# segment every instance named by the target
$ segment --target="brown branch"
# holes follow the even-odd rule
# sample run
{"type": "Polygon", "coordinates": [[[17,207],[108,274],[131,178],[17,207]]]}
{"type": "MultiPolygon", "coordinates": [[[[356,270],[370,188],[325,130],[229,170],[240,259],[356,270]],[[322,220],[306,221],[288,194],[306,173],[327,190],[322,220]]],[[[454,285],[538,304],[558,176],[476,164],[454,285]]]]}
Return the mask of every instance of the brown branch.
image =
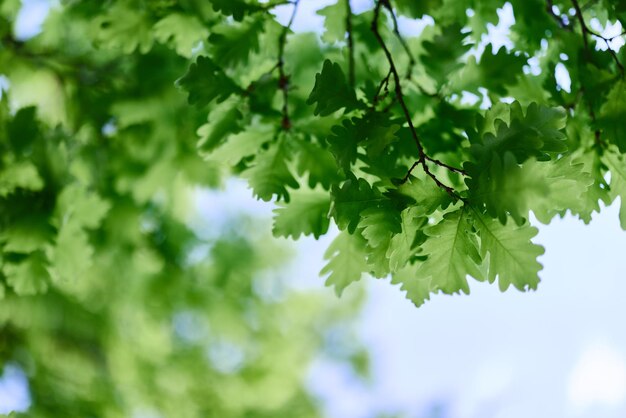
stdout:
{"type": "Polygon", "coordinates": [[[450,171],[455,172],[462,175],[467,175],[467,173],[462,169],[457,168],[449,165],[439,160],[432,158],[427,155],[426,154],[425,159],[441,167],[445,168],[450,171]]]}
{"type": "MultiPolygon", "coordinates": [[[[402,180],[403,183],[407,181],[411,173],[417,166],[421,166],[424,171],[437,185],[451,195],[454,199],[462,199],[453,188],[442,183],[431,171],[427,164],[427,161],[436,161],[427,156],[418,134],[412,120],[411,115],[405,102],[399,74],[392,55],[381,35],[378,26],[380,15],[382,5],[389,10],[392,10],[388,0],[377,0],[374,12],[374,17],[371,24],[371,29],[385,55],[389,65],[391,74],[394,80],[394,87],[395,97],[401,108],[418,151],[418,160],[414,162],[408,172],[402,180]]],[[[442,165],[442,167],[448,168],[450,166],[442,165]]]]}
{"type": "Polygon", "coordinates": [[[378,29],[378,23],[382,4],[388,4],[388,0],[378,0],[374,12],[374,17],[371,25],[371,29],[384,53],[390,67],[390,72],[394,79],[395,89],[395,95],[400,105],[411,132],[412,137],[418,150],[419,159],[424,159],[424,150],[418,135],[412,121],[410,113],[404,99],[404,96],[400,82],[400,78],[394,61],[390,51],[383,39],[378,29]]]}
{"type": "Polygon", "coordinates": [[[373,106],[377,106],[378,102],[385,98],[388,93],[388,88],[389,80],[392,74],[390,70],[387,74],[381,81],[378,86],[372,101],[373,102],[373,106]],[[385,93],[382,95],[380,94],[383,89],[384,88],[385,93]]]}
{"type": "Polygon", "coordinates": [[[393,31],[405,52],[409,59],[407,70],[406,78],[411,79],[412,74],[416,61],[408,45],[403,37],[400,32],[397,18],[393,10],[389,0],[384,0],[383,5],[388,11],[392,19],[393,31]]]}
{"type": "Polygon", "coordinates": [[[293,3],[293,10],[287,25],[283,29],[279,38],[278,45],[278,57],[277,66],[279,73],[278,87],[282,91],[283,99],[282,115],[283,115],[281,123],[283,129],[288,131],[291,127],[291,123],[289,115],[289,109],[288,105],[289,97],[289,76],[285,73],[284,66],[284,52],[286,44],[287,35],[290,30],[296,15],[299,3],[299,0],[295,0],[293,3]]]}
{"type": "Polygon", "coordinates": [[[609,43],[614,39],[620,36],[623,36],[625,32],[621,34],[614,36],[610,38],[605,37],[593,31],[588,28],[587,31],[589,34],[603,40],[607,48],[618,68],[623,78],[624,76],[624,67],[619,60],[616,52],[611,47],[609,43]]]}
{"type": "Polygon", "coordinates": [[[349,68],[348,75],[349,83],[350,87],[354,89],[355,85],[355,68],[354,45],[353,38],[352,15],[352,11],[350,3],[350,0],[345,0],[346,8],[346,26],[347,38],[348,52],[349,68]]]}
{"type": "Polygon", "coordinates": [[[622,34],[615,36],[611,38],[607,38],[595,32],[588,27],[584,19],[582,10],[577,0],[571,0],[575,10],[577,19],[581,27],[582,35],[585,49],[589,52],[589,47],[588,42],[587,35],[594,36],[604,41],[611,56],[618,68],[623,79],[625,73],[625,69],[621,62],[620,62],[616,52],[610,47],[609,42],[619,36],[626,34],[626,31],[622,32],[622,34]]]}

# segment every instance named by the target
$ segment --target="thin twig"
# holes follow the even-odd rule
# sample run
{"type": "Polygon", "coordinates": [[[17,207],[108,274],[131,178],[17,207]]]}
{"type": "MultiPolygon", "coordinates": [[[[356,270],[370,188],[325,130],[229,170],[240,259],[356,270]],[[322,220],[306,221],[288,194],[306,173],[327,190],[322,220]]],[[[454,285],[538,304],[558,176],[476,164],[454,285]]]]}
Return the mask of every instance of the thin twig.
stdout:
{"type": "MultiPolygon", "coordinates": [[[[588,27],[585,22],[581,8],[577,0],[571,0],[572,4],[574,7],[577,19],[581,27],[582,36],[585,50],[589,53],[589,46],[587,38],[587,35],[595,35],[588,27]]],[[[601,131],[595,128],[594,132],[595,144],[600,147],[604,145],[604,142],[601,137],[601,131]]],[[[609,47],[609,50],[613,56],[620,71],[623,78],[624,75],[624,69],[614,52],[609,47]]],[[[596,124],[596,115],[592,104],[588,103],[589,110],[588,111],[594,125],[596,124]]],[[[586,88],[581,85],[581,91],[584,96],[586,93],[586,88]]]]}
{"type": "Polygon", "coordinates": [[[577,19],[579,21],[581,28],[584,45],[585,49],[589,52],[589,47],[587,37],[587,35],[594,36],[604,41],[611,56],[618,68],[623,79],[625,73],[625,69],[621,62],[620,62],[616,52],[610,47],[609,42],[619,36],[626,34],[626,31],[622,32],[622,33],[611,38],[607,38],[595,32],[588,27],[584,19],[582,10],[577,0],[571,0],[574,7],[577,19]]]}
{"type": "Polygon", "coordinates": [[[409,59],[407,70],[406,78],[411,79],[412,74],[416,61],[408,45],[403,37],[400,32],[397,18],[393,10],[389,0],[384,0],[383,5],[389,12],[392,19],[393,31],[400,43],[409,59]]]}
{"type": "Polygon", "coordinates": [[[624,35],[624,33],[614,36],[610,38],[605,37],[588,28],[587,31],[589,34],[603,40],[608,50],[621,73],[622,77],[624,76],[624,67],[619,60],[616,52],[611,48],[610,43],[612,40],[620,36],[624,35]]]}
{"type": "Polygon", "coordinates": [[[381,81],[378,86],[372,101],[374,106],[386,96],[388,92],[388,88],[389,80],[392,74],[390,70],[387,74],[381,81]],[[381,92],[384,88],[385,92],[386,93],[381,96],[381,92]]]}
{"type": "Polygon", "coordinates": [[[467,173],[462,169],[457,168],[449,165],[439,160],[432,158],[427,155],[426,154],[425,159],[439,166],[447,169],[450,171],[458,173],[462,175],[467,175],[467,173]]]}
{"type": "Polygon", "coordinates": [[[353,38],[352,15],[353,15],[350,3],[350,0],[345,0],[346,8],[346,26],[347,38],[348,52],[349,68],[348,75],[349,83],[350,87],[354,89],[355,85],[355,68],[354,47],[353,38]]]}
{"type": "Polygon", "coordinates": [[[286,43],[287,35],[290,30],[296,15],[299,3],[299,0],[295,0],[293,3],[293,10],[287,25],[284,27],[279,39],[279,48],[277,66],[279,73],[278,87],[282,91],[283,99],[282,116],[283,114],[281,125],[284,130],[289,130],[291,126],[288,103],[289,99],[289,76],[285,73],[284,66],[284,52],[286,43]]]}
{"type": "Polygon", "coordinates": [[[412,121],[411,115],[405,102],[398,72],[394,61],[390,51],[384,41],[378,29],[378,23],[382,4],[388,4],[388,0],[379,0],[376,4],[374,11],[374,16],[371,27],[374,34],[385,55],[390,67],[390,72],[394,79],[395,89],[395,94],[401,107],[411,132],[412,137],[418,150],[418,157],[423,160],[424,150],[416,130],[412,121]]]}
{"type": "MultiPolygon", "coordinates": [[[[392,55],[389,49],[383,39],[379,31],[378,24],[382,5],[391,10],[388,0],[378,0],[374,10],[374,17],[371,25],[371,29],[385,55],[389,65],[391,74],[394,80],[394,85],[395,97],[399,103],[408,125],[413,139],[418,151],[418,160],[412,165],[407,174],[402,180],[403,183],[407,181],[412,171],[419,165],[421,166],[424,171],[439,187],[443,189],[455,199],[463,199],[457,194],[453,188],[442,183],[430,170],[427,164],[427,161],[435,162],[435,160],[428,158],[412,120],[411,116],[405,101],[400,81],[400,77],[392,55]]],[[[447,168],[450,166],[440,165],[447,168]]],[[[455,169],[456,173],[460,171],[455,169]]]]}

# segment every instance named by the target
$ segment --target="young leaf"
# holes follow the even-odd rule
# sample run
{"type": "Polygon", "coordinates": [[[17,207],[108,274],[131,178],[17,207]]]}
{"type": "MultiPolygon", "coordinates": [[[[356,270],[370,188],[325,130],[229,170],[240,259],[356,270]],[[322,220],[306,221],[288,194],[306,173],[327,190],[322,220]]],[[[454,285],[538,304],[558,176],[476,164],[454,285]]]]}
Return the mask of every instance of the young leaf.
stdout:
{"type": "Polygon", "coordinates": [[[289,169],[286,163],[289,159],[285,145],[281,139],[271,145],[268,150],[258,154],[255,158],[254,163],[251,167],[242,173],[242,177],[247,179],[256,197],[265,201],[270,201],[274,195],[277,200],[284,200],[289,203],[290,197],[288,188],[295,189],[300,188],[298,183],[289,169]]]}
{"type": "Polygon", "coordinates": [[[362,236],[367,240],[367,261],[373,275],[380,278],[385,277],[389,272],[389,259],[387,255],[393,234],[401,232],[400,219],[400,213],[390,205],[371,207],[361,212],[361,220],[359,224],[362,236]]]}
{"type": "Polygon", "coordinates": [[[473,217],[475,226],[480,236],[481,255],[484,259],[489,254],[488,278],[490,283],[494,282],[497,276],[499,283],[499,288],[504,292],[512,283],[518,290],[536,289],[539,282],[538,272],[542,269],[542,265],[536,261],[537,257],[544,253],[543,247],[532,243],[531,239],[537,234],[538,230],[527,223],[521,226],[517,226],[510,222],[505,225],[495,219],[490,218],[473,209],[473,217]]]}
{"type": "Polygon", "coordinates": [[[208,122],[200,127],[197,132],[200,138],[197,145],[200,152],[203,153],[209,152],[228,139],[229,135],[239,133],[243,129],[241,125],[243,116],[239,108],[241,104],[236,100],[227,100],[214,108],[208,115],[208,122]]]}
{"type": "Polygon", "coordinates": [[[315,84],[306,103],[309,105],[317,105],[314,111],[314,115],[327,116],[343,108],[349,111],[355,108],[358,104],[354,90],[347,83],[343,72],[339,64],[334,63],[327,59],[324,62],[321,73],[316,74],[315,80],[315,84]]]}
{"type": "Polygon", "coordinates": [[[346,25],[347,9],[344,0],[340,0],[333,4],[329,5],[317,11],[317,15],[324,16],[324,26],[325,30],[322,36],[322,40],[330,43],[342,41],[345,39],[346,31],[346,25]]]}
{"type": "Polygon", "coordinates": [[[155,39],[161,43],[166,44],[172,44],[179,55],[187,58],[191,58],[193,48],[209,36],[209,31],[204,25],[196,16],[180,13],[173,13],[164,17],[155,24],[153,28],[155,39]]]}
{"type": "Polygon", "coordinates": [[[225,100],[233,94],[238,93],[242,91],[214,62],[211,58],[203,56],[199,56],[194,64],[193,62],[185,75],[176,81],[179,86],[189,93],[188,98],[189,104],[193,104],[201,107],[206,105],[216,99],[218,103],[225,100]]]}
{"type": "Polygon", "coordinates": [[[340,295],[347,286],[352,283],[359,280],[364,272],[368,271],[368,267],[366,263],[366,250],[365,241],[360,235],[356,234],[352,235],[344,231],[339,233],[330,245],[325,253],[324,258],[329,261],[323,268],[319,274],[323,276],[328,274],[326,282],[326,286],[334,286],[336,294],[340,295]]]}
{"type": "Polygon", "coordinates": [[[607,139],[610,143],[615,144],[621,153],[626,153],[626,83],[623,79],[616,83],[607,96],[605,101],[600,110],[597,120],[598,127],[602,129],[607,139]]]}
{"type": "Polygon", "coordinates": [[[244,0],[209,0],[212,4],[215,11],[218,11],[227,16],[232,16],[235,21],[239,21],[243,20],[244,16],[251,13],[261,10],[260,6],[256,4],[251,4],[244,0]]]}
{"type": "Polygon", "coordinates": [[[623,156],[614,152],[609,151],[604,154],[603,160],[609,169],[611,174],[610,189],[610,196],[614,199],[620,196],[621,204],[619,217],[622,229],[626,230],[626,162],[623,156]]]}
{"type": "Polygon", "coordinates": [[[418,263],[415,271],[409,268],[394,279],[395,283],[402,279],[403,289],[414,288],[419,290],[413,290],[407,295],[416,306],[420,306],[427,298],[426,288],[431,292],[442,292],[448,294],[463,292],[469,294],[469,287],[466,276],[470,275],[478,280],[484,280],[482,272],[479,267],[482,261],[478,251],[478,244],[465,208],[459,210],[446,214],[438,224],[424,229],[427,239],[422,246],[423,254],[427,257],[425,261],[418,263]],[[414,276],[408,276],[409,271],[414,276]]]}
{"type": "Polygon", "coordinates": [[[273,210],[274,216],[273,232],[274,236],[291,237],[296,240],[302,235],[312,235],[317,239],[328,231],[329,223],[329,219],[328,214],[330,206],[330,198],[326,192],[315,190],[293,192],[289,204],[280,202],[276,204],[279,207],[273,210]]]}
{"type": "Polygon", "coordinates": [[[428,217],[424,215],[422,208],[416,206],[412,206],[401,211],[401,231],[393,236],[389,243],[387,254],[391,271],[394,272],[399,271],[415,256],[418,251],[417,245],[426,238],[422,230],[428,223],[428,217]]]}
{"type": "Polygon", "coordinates": [[[378,190],[372,188],[367,181],[361,178],[354,178],[346,180],[341,187],[334,185],[331,190],[331,206],[330,213],[340,230],[347,229],[350,234],[354,233],[360,220],[360,213],[367,208],[381,204],[387,200],[382,195],[378,190]]]}
{"type": "Polygon", "coordinates": [[[16,294],[22,296],[33,295],[46,292],[48,288],[48,284],[50,279],[46,267],[46,260],[41,252],[35,252],[23,260],[17,263],[5,263],[2,267],[2,271],[6,277],[6,282],[14,290],[16,294]]]}
{"type": "Polygon", "coordinates": [[[259,36],[263,30],[263,19],[258,18],[248,18],[237,24],[224,24],[214,28],[209,38],[211,54],[221,67],[235,67],[240,65],[247,64],[250,54],[259,50],[259,36]]]}

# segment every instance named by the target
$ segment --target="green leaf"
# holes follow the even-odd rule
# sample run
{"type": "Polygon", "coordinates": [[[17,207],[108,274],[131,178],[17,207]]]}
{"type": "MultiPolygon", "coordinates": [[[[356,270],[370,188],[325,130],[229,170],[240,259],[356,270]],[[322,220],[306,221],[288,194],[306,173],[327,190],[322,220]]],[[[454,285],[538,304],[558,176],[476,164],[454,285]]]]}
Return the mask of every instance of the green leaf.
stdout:
{"type": "Polygon", "coordinates": [[[316,190],[303,190],[292,193],[289,204],[281,202],[277,204],[278,208],[273,210],[274,216],[273,232],[274,236],[291,237],[296,240],[302,235],[312,235],[317,239],[328,231],[329,223],[328,213],[330,208],[330,198],[327,192],[316,190]]]}
{"type": "Polygon", "coordinates": [[[244,0],[210,0],[213,6],[213,9],[227,16],[232,16],[235,21],[239,21],[243,20],[244,16],[251,13],[261,10],[260,6],[256,4],[251,4],[244,0]]]}
{"type": "Polygon", "coordinates": [[[519,290],[536,289],[539,282],[538,272],[542,269],[542,265],[535,259],[544,253],[543,247],[532,243],[531,239],[537,234],[538,230],[527,223],[521,226],[509,222],[505,225],[474,210],[474,224],[480,236],[481,255],[484,260],[489,253],[488,279],[491,284],[498,278],[499,288],[504,292],[511,284],[519,290]]]}
{"type": "Polygon", "coordinates": [[[389,265],[389,258],[387,255],[393,235],[401,231],[401,225],[400,212],[390,205],[383,205],[385,206],[372,207],[365,210],[361,213],[361,220],[359,224],[362,236],[367,240],[367,262],[373,275],[379,278],[385,277],[390,272],[389,265]]]}
{"type": "Polygon", "coordinates": [[[387,254],[389,261],[389,265],[392,272],[398,272],[404,268],[407,264],[413,258],[422,250],[417,247],[427,238],[422,229],[428,225],[428,217],[424,216],[423,209],[416,206],[405,208],[401,213],[401,229],[399,233],[394,234],[389,243],[387,254]]]}
{"type": "Polygon", "coordinates": [[[478,243],[466,210],[463,208],[447,214],[439,223],[424,230],[427,239],[422,246],[422,252],[427,257],[425,261],[418,263],[414,272],[409,269],[394,278],[394,282],[402,281],[402,288],[408,292],[407,296],[416,306],[420,306],[427,298],[426,288],[431,292],[442,292],[448,294],[463,292],[469,294],[469,286],[467,280],[468,275],[480,280],[484,280],[483,274],[479,267],[482,261],[478,251],[478,243]],[[414,273],[412,277],[406,273],[414,273]]]}
{"type": "Polygon", "coordinates": [[[530,203],[530,207],[537,219],[546,224],[556,215],[562,215],[568,210],[578,215],[588,223],[591,218],[591,213],[595,210],[599,210],[598,199],[605,199],[600,192],[593,192],[594,178],[586,168],[583,162],[568,155],[559,159],[552,164],[548,164],[530,160],[523,165],[529,165],[528,170],[542,177],[548,188],[547,192],[539,196],[530,203]]]}
{"type": "Polygon", "coordinates": [[[509,215],[519,224],[523,224],[528,218],[528,213],[534,200],[540,199],[548,193],[550,189],[545,177],[541,171],[537,170],[533,159],[521,165],[517,163],[512,153],[506,152],[501,160],[498,155],[494,155],[490,165],[480,177],[478,182],[471,183],[470,194],[475,201],[485,207],[490,216],[499,218],[501,222],[505,223],[509,215]]]}
{"type": "Polygon", "coordinates": [[[197,145],[200,152],[203,153],[209,152],[224,142],[228,140],[229,135],[239,133],[243,129],[241,124],[243,116],[240,110],[240,104],[238,100],[228,100],[213,108],[209,113],[208,118],[208,122],[200,127],[197,132],[200,138],[197,145]]]}
{"type": "Polygon", "coordinates": [[[124,3],[118,2],[107,8],[106,13],[94,22],[96,26],[96,39],[99,44],[107,48],[115,50],[119,50],[127,54],[131,53],[137,49],[142,53],[146,53],[152,48],[153,40],[152,25],[147,14],[143,8],[134,8],[124,3]]]}
{"type": "Polygon", "coordinates": [[[222,24],[213,28],[209,38],[211,54],[219,65],[225,67],[235,67],[239,65],[247,64],[250,54],[259,51],[259,37],[263,30],[263,19],[259,17],[254,18],[249,18],[240,23],[230,24],[222,24]]]}
{"type": "Polygon", "coordinates": [[[344,171],[349,172],[351,165],[356,162],[358,155],[358,146],[364,147],[368,155],[373,158],[378,157],[389,145],[397,140],[397,131],[401,128],[401,123],[394,120],[390,120],[389,116],[378,112],[370,112],[362,117],[356,117],[349,120],[344,120],[342,124],[333,126],[331,130],[331,134],[326,139],[335,158],[344,171]]]}
{"type": "Polygon", "coordinates": [[[507,87],[515,84],[519,76],[526,76],[522,70],[523,66],[527,64],[527,58],[521,54],[517,55],[507,52],[506,48],[502,47],[494,54],[489,44],[487,46],[480,58],[479,64],[474,56],[469,57],[467,64],[455,76],[453,82],[454,88],[459,91],[463,90],[478,93],[480,87],[485,88],[502,96],[506,95],[507,91],[507,87]]]}
{"type": "Polygon", "coordinates": [[[259,126],[257,127],[251,127],[245,131],[234,134],[230,134],[227,138],[217,144],[215,148],[207,153],[201,152],[201,155],[208,161],[225,164],[233,167],[238,165],[241,161],[257,154],[260,149],[266,144],[272,141],[274,134],[274,129],[267,126],[259,126]]]}
{"type": "Polygon", "coordinates": [[[410,0],[396,0],[393,5],[397,7],[399,12],[413,18],[422,18],[424,14],[433,15],[435,11],[439,10],[442,4],[442,0],[424,0],[420,1],[410,0]]]}
{"type": "Polygon", "coordinates": [[[224,101],[233,94],[241,93],[242,91],[214,62],[211,58],[203,56],[199,56],[194,64],[193,62],[185,75],[176,81],[181,88],[189,93],[188,98],[189,104],[193,104],[201,107],[207,105],[215,99],[219,103],[224,101]]]}
{"type": "Polygon", "coordinates": [[[78,222],[74,222],[70,221],[62,225],[59,230],[54,247],[48,248],[47,255],[50,262],[49,272],[53,281],[58,282],[73,282],[80,279],[86,272],[92,264],[92,258],[94,251],[88,241],[87,235],[78,222]]]}
{"type": "Polygon", "coordinates": [[[318,10],[317,14],[324,17],[324,26],[325,30],[322,36],[322,41],[330,43],[345,41],[347,26],[346,28],[347,8],[344,0],[338,0],[337,2],[318,10]]]}
{"type": "Polygon", "coordinates": [[[597,125],[603,131],[603,135],[610,143],[615,144],[621,153],[626,153],[626,83],[623,79],[616,83],[607,96],[596,119],[597,125]]]}
{"type": "Polygon", "coordinates": [[[275,194],[277,200],[283,199],[288,203],[290,199],[288,188],[294,189],[298,189],[299,185],[289,169],[286,162],[290,160],[287,148],[282,140],[280,140],[270,145],[269,149],[258,154],[255,158],[253,165],[248,169],[242,173],[242,177],[247,179],[256,197],[265,201],[270,201],[275,194]]]}
{"type": "Polygon", "coordinates": [[[204,25],[196,16],[180,13],[171,13],[160,20],[153,26],[154,35],[155,39],[164,44],[171,44],[179,55],[187,58],[191,58],[193,48],[200,44],[209,35],[209,31],[204,25]]]}
{"type": "Polygon", "coordinates": [[[619,215],[621,228],[626,230],[626,161],[623,156],[615,152],[608,151],[604,155],[602,159],[608,168],[611,174],[610,187],[610,195],[612,199],[620,197],[621,202],[620,213],[619,215]]]}
{"type": "Polygon", "coordinates": [[[354,233],[360,220],[360,213],[365,209],[383,204],[386,200],[378,190],[372,188],[367,181],[361,178],[353,178],[347,180],[340,186],[334,185],[331,189],[331,206],[330,213],[340,230],[347,229],[350,234],[354,233]]]}
{"type": "Polygon", "coordinates": [[[432,41],[428,40],[423,42],[423,47],[425,54],[419,56],[421,62],[424,64],[426,71],[440,86],[448,82],[450,74],[464,66],[460,61],[461,56],[467,52],[471,46],[463,42],[467,36],[467,33],[462,32],[462,28],[459,24],[441,28],[441,34],[437,35],[432,41]]]}
{"type": "Polygon", "coordinates": [[[411,199],[411,201],[415,204],[415,208],[412,212],[416,215],[422,216],[431,214],[440,208],[445,209],[451,202],[451,196],[443,189],[439,187],[430,179],[422,179],[412,176],[406,182],[397,187],[396,192],[411,199]]]}
{"type": "Polygon", "coordinates": [[[23,253],[30,253],[34,251],[41,250],[53,238],[53,229],[48,223],[47,217],[34,215],[27,215],[11,223],[11,225],[0,232],[0,243],[5,242],[2,251],[6,252],[23,253]]]}
{"type": "Polygon", "coordinates": [[[293,141],[297,157],[296,170],[299,176],[307,174],[309,187],[314,188],[318,183],[325,189],[330,189],[331,185],[339,182],[341,178],[339,175],[339,169],[333,156],[329,151],[314,143],[304,140],[293,141]]]}
{"type": "Polygon", "coordinates": [[[34,191],[40,191],[44,186],[43,178],[41,178],[35,165],[28,161],[20,161],[22,162],[12,163],[0,171],[0,197],[7,196],[18,189],[22,189],[34,191]]]}
{"type": "Polygon", "coordinates": [[[323,268],[319,274],[323,276],[328,274],[326,281],[326,286],[334,286],[336,294],[340,296],[345,288],[350,284],[359,280],[364,272],[368,271],[368,267],[366,261],[366,251],[365,240],[357,234],[352,235],[344,231],[338,234],[326,251],[324,258],[329,261],[323,268]]]}
{"type": "MultiPolygon", "coordinates": [[[[479,142],[474,142],[471,147],[472,154],[478,162],[478,171],[482,171],[495,153],[502,156],[507,152],[512,153],[519,164],[533,156],[540,160],[548,160],[553,155],[567,151],[566,138],[562,131],[565,126],[567,118],[565,111],[561,108],[553,108],[542,106],[532,103],[528,106],[525,113],[519,102],[514,102],[510,105],[508,118],[510,122],[503,120],[507,118],[506,110],[500,107],[494,116],[488,116],[485,123],[489,120],[494,120],[493,130],[487,126],[483,126],[485,133],[479,142]]],[[[473,170],[473,165],[469,164],[469,170],[473,170]]]]}
{"type": "Polygon", "coordinates": [[[327,116],[343,108],[349,111],[355,108],[358,104],[354,90],[347,84],[344,74],[339,65],[328,60],[324,61],[322,72],[315,75],[315,84],[306,103],[309,105],[317,105],[314,111],[314,115],[327,116]]]}
{"type": "Polygon", "coordinates": [[[72,184],[64,188],[59,195],[55,211],[57,219],[62,223],[71,220],[73,224],[86,228],[93,229],[97,228],[101,223],[110,208],[110,204],[95,193],[91,193],[76,184],[72,184]]]}
{"type": "Polygon", "coordinates": [[[2,267],[2,271],[6,277],[7,284],[14,290],[17,295],[26,296],[44,293],[47,291],[50,278],[46,269],[46,263],[45,258],[41,252],[37,252],[30,255],[23,260],[17,263],[5,263],[2,267]]]}

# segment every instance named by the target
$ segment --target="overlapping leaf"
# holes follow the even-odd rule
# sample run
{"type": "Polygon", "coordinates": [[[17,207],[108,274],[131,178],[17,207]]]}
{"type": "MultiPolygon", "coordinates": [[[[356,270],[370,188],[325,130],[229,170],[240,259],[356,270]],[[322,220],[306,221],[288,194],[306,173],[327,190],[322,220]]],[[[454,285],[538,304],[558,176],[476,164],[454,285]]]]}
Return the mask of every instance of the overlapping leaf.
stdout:
{"type": "Polygon", "coordinates": [[[343,108],[347,111],[354,109],[358,104],[354,90],[348,84],[344,74],[339,64],[334,63],[327,59],[324,61],[322,71],[315,76],[315,84],[307,100],[307,104],[316,106],[314,111],[315,115],[326,116],[331,114],[343,108]]]}
{"type": "Polygon", "coordinates": [[[290,158],[285,144],[280,140],[271,144],[267,150],[257,154],[251,167],[242,173],[242,176],[247,179],[256,197],[265,201],[269,201],[275,196],[277,200],[284,200],[289,203],[290,196],[288,188],[293,189],[297,189],[299,185],[287,165],[290,158]]]}
{"type": "Polygon", "coordinates": [[[215,100],[222,102],[235,93],[240,93],[241,89],[237,86],[211,58],[204,56],[199,56],[194,64],[193,62],[186,74],[176,82],[179,86],[188,92],[188,103],[200,106],[204,106],[215,100]]]}
{"type": "Polygon", "coordinates": [[[498,221],[474,210],[472,213],[475,227],[480,237],[480,254],[484,260],[489,254],[488,280],[493,283],[498,277],[499,288],[504,291],[511,285],[520,290],[536,289],[540,279],[537,273],[543,268],[536,258],[544,253],[544,248],[530,241],[537,233],[537,229],[527,223],[519,227],[510,221],[505,225],[498,221]]]}
{"type": "Polygon", "coordinates": [[[430,292],[442,292],[448,294],[463,292],[469,294],[469,286],[466,278],[469,275],[479,280],[483,280],[483,274],[479,266],[482,261],[478,251],[478,242],[465,208],[453,212],[446,214],[441,222],[424,230],[427,239],[422,246],[423,253],[427,258],[423,261],[418,263],[415,269],[407,268],[411,274],[401,274],[393,279],[397,282],[402,279],[402,288],[408,291],[407,295],[415,305],[420,306],[427,298],[426,288],[430,292]]]}
{"type": "Polygon", "coordinates": [[[335,291],[339,296],[348,285],[359,280],[364,272],[368,272],[368,267],[366,263],[366,250],[365,241],[359,234],[353,234],[343,231],[335,238],[326,251],[324,258],[329,261],[323,268],[320,273],[322,275],[328,275],[326,282],[326,286],[334,286],[335,291]]]}
{"type": "Polygon", "coordinates": [[[274,210],[274,217],[273,232],[275,236],[291,237],[296,240],[302,235],[313,235],[316,239],[323,235],[328,231],[329,223],[328,213],[330,208],[330,199],[327,193],[323,191],[315,190],[307,191],[303,190],[292,193],[291,198],[289,203],[278,203],[278,208],[274,210]]]}

